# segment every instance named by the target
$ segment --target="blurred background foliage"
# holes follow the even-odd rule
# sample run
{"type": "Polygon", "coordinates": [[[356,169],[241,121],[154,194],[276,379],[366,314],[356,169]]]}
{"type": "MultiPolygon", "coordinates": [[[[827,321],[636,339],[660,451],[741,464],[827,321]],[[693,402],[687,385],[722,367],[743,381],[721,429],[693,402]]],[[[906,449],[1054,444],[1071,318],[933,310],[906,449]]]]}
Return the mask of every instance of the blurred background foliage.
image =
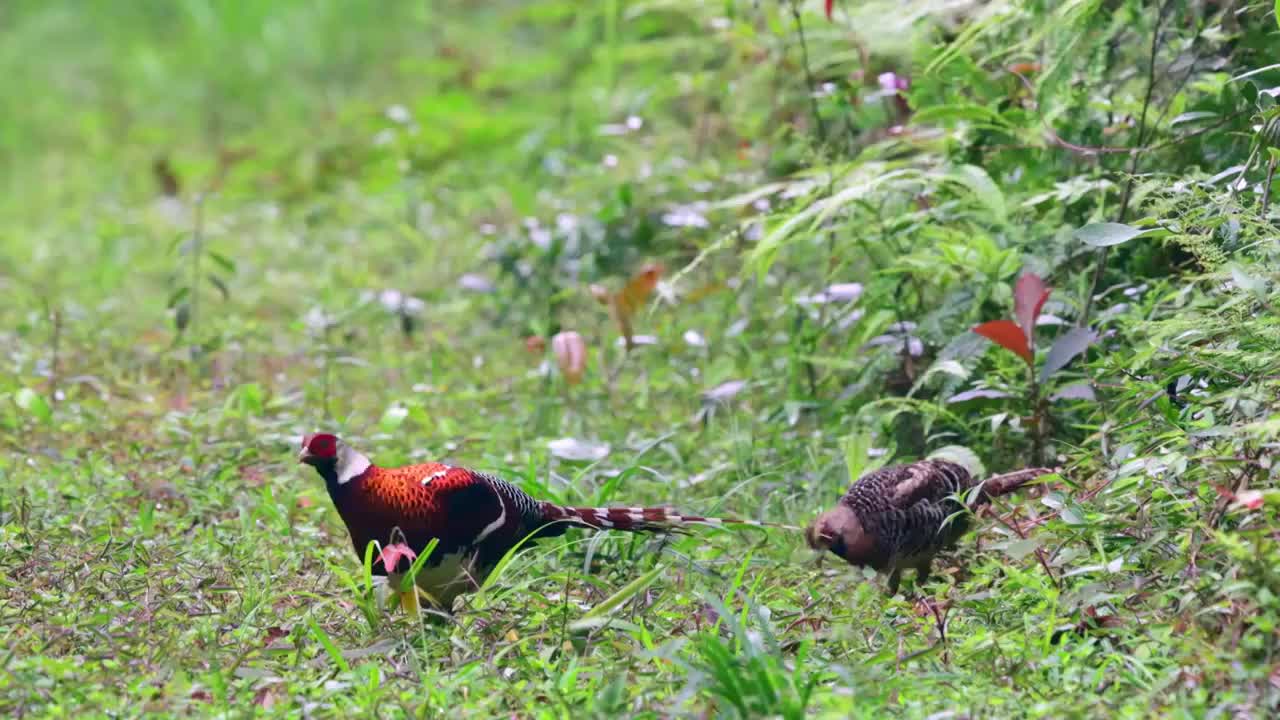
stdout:
{"type": "Polygon", "coordinates": [[[1280,421],[1276,208],[1267,190],[1280,150],[1277,7],[1270,1],[673,2],[666,0],[427,2],[148,0],[114,4],[12,0],[0,8],[0,535],[6,571],[0,578],[0,709],[13,716],[186,714],[742,717],[1272,716],[1280,706],[1280,494],[1274,460],[1280,421]],[[1002,471],[1039,459],[1062,466],[1062,479],[1001,503],[930,584],[890,599],[857,571],[816,563],[794,535],[720,533],[656,542],[602,536],[549,544],[512,565],[447,628],[420,628],[380,611],[320,486],[289,463],[298,433],[324,427],[338,431],[386,464],[438,457],[501,473],[541,497],[574,503],[658,503],[803,525],[867,468],[940,452],[1002,471]],[[1025,316],[1019,280],[1036,274],[1050,293],[1041,313],[1025,316]],[[990,343],[971,329],[1001,319],[1023,332],[990,343]]]}

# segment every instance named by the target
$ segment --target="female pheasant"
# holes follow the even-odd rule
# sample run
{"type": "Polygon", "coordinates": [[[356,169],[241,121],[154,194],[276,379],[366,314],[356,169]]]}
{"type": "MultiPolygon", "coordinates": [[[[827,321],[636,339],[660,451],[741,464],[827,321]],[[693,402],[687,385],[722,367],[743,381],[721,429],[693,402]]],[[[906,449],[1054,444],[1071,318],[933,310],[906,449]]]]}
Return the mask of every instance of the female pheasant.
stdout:
{"type": "MultiPolygon", "coordinates": [[[[356,553],[361,559],[371,542],[382,549],[374,572],[388,576],[393,588],[399,589],[399,579],[411,566],[411,561],[434,539],[438,543],[416,576],[416,584],[439,609],[450,613],[455,597],[478,588],[502,557],[523,540],[562,535],[569,526],[637,532],[663,532],[694,524],[788,527],[746,520],[685,515],[663,507],[621,507],[601,508],[567,507],[536,499],[501,478],[463,468],[433,462],[383,469],[332,434],[319,433],[303,436],[299,462],[313,466],[325,481],[327,490],[349,532],[356,553]]],[[[412,614],[419,611],[417,592],[409,591],[400,595],[401,605],[412,614]]]]}
{"type": "MultiPolygon", "coordinates": [[[[917,571],[917,586],[928,578],[934,556],[941,550],[952,546],[968,529],[969,515],[957,498],[963,498],[979,483],[964,466],[948,461],[929,459],[910,464],[888,467],[866,474],[851,486],[835,508],[820,514],[806,530],[807,543],[815,550],[828,550],[853,565],[889,571],[888,586],[891,595],[897,592],[902,568],[911,568],[917,571]]],[[[1038,477],[1056,471],[1044,468],[1031,468],[986,479],[971,506],[982,506],[993,497],[1009,492],[1038,477]]]]}

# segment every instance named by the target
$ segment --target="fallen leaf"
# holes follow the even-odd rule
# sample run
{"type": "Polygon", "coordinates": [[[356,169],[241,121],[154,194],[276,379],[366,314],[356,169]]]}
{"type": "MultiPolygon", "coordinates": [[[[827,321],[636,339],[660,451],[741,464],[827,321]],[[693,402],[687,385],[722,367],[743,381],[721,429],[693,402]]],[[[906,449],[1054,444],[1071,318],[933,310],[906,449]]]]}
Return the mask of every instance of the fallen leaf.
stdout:
{"type": "Polygon", "coordinates": [[[281,627],[275,626],[270,626],[264,633],[264,638],[262,644],[265,647],[270,645],[279,639],[288,635],[289,633],[281,627]]]}
{"type": "Polygon", "coordinates": [[[824,291],[811,296],[804,296],[797,298],[796,302],[804,304],[824,304],[840,302],[852,302],[858,299],[863,291],[863,285],[859,283],[841,283],[828,286],[824,291]]]}
{"type": "Polygon", "coordinates": [[[159,156],[153,162],[152,170],[157,183],[160,187],[162,195],[169,197],[174,197],[180,194],[180,182],[167,157],[159,156]]]}
{"type": "Polygon", "coordinates": [[[458,284],[461,289],[479,293],[491,293],[495,289],[493,283],[482,275],[471,273],[462,275],[458,279],[458,284]]]}
{"type": "Polygon", "coordinates": [[[664,267],[657,263],[648,263],[630,279],[617,294],[610,293],[603,285],[591,284],[588,289],[591,295],[600,303],[607,306],[624,340],[625,347],[630,350],[635,344],[633,336],[631,321],[637,310],[642,307],[652,293],[664,271],[664,267]]]}
{"type": "MultiPolygon", "coordinates": [[[[643,346],[649,346],[656,345],[658,341],[657,337],[652,335],[634,335],[631,339],[630,344],[632,348],[643,346]]],[[[625,347],[627,346],[625,338],[618,338],[614,345],[625,347]]]]}
{"type": "Polygon", "coordinates": [[[247,487],[260,487],[266,483],[267,477],[264,467],[257,465],[244,465],[239,468],[240,479],[247,487]]]}
{"type": "Polygon", "coordinates": [[[722,383],[703,394],[703,399],[708,402],[718,402],[722,403],[730,400],[742,391],[747,385],[747,381],[737,380],[733,380],[722,383]]]}
{"type": "Polygon", "coordinates": [[[610,445],[603,443],[594,443],[567,437],[548,442],[548,448],[553,456],[563,459],[579,461],[597,461],[606,457],[610,451],[610,445]]]}
{"type": "Polygon", "coordinates": [[[707,344],[706,338],[697,331],[692,329],[686,331],[683,335],[683,339],[688,346],[697,347],[705,347],[707,344]]]}
{"type": "Polygon", "coordinates": [[[269,685],[258,689],[255,693],[253,703],[265,709],[271,708],[277,701],[277,696],[275,692],[275,686],[269,685]]]}
{"type": "Polygon", "coordinates": [[[664,270],[663,265],[656,263],[651,263],[644,266],[640,272],[631,278],[618,295],[618,302],[624,310],[633,313],[644,303],[655,288],[664,270]]]}

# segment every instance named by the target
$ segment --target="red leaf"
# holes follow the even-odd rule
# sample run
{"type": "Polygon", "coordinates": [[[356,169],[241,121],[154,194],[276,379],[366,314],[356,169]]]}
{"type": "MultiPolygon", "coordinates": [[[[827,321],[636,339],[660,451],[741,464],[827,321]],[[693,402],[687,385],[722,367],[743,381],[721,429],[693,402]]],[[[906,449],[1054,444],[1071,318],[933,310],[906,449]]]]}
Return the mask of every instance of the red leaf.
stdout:
{"type": "Polygon", "coordinates": [[[828,20],[832,20],[834,0],[825,0],[825,13],[828,20]]]}
{"type": "Polygon", "coordinates": [[[972,331],[1019,355],[1026,363],[1031,364],[1033,359],[1027,336],[1015,323],[1009,320],[997,320],[984,323],[973,328],[972,331]]]}
{"type": "Polygon", "coordinates": [[[1051,291],[1039,276],[1034,273],[1026,272],[1018,279],[1014,291],[1015,319],[1026,335],[1029,346],[1033,344],[1033,334],[1036,321],[1046,300],[1051,291]]]}
{"type": "Polygon", "coordinates": [[[262,644],[265,647],[270,645],[277,640],[288,635],[289,633],[281,627],[273,626],[266,629],[262,644]]]}

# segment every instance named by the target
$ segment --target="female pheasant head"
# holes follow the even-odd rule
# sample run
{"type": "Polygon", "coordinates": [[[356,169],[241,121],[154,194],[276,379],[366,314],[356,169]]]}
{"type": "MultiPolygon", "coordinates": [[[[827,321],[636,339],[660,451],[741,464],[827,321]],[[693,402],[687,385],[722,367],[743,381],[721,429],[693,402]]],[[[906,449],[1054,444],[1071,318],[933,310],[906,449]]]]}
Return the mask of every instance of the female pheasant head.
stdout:
{"type": "Polygon", "coordinates": [[[364,474],[372,465],[368,458],[352,448],[334,435],[325,433],[303,435],[298,462],[314,466],[330,486],[341,486],[364,474]]]}
{"type": "Polygon", "coordinates": [[[855,512],[846,505],[840,504],[833,509],[820,514],[806,529],[806,540],[810,548],[819,551],[829,551],[854,565],[866,563],[874,547],[874,538],[865,531],[855,512]]]}

